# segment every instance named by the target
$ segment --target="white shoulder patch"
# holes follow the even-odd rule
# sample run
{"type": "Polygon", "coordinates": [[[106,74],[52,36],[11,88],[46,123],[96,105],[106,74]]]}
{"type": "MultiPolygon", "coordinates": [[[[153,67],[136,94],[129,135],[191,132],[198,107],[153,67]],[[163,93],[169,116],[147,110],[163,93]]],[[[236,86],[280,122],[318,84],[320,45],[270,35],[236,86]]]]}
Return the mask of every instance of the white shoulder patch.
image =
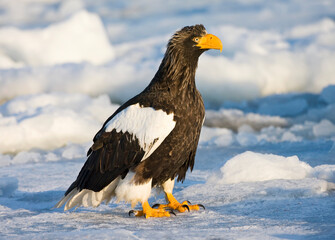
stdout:
{"type": "Polygon", "coordinates": [[[158,147],[174,128],[176,123],[173,119],[175,115],[172,113],[168,114],[162,110],[156,110],[150,107],[142,107],[138,104],[135,104],[128,107],[120,112],[112,119],[106,124],[105,129],[106,132],[110,132],[114,129],[118,132],[127,132],[134,135],[139,141],[140,146],[145,150],[145,154],[142,161],[151,155],[158,147]]]}

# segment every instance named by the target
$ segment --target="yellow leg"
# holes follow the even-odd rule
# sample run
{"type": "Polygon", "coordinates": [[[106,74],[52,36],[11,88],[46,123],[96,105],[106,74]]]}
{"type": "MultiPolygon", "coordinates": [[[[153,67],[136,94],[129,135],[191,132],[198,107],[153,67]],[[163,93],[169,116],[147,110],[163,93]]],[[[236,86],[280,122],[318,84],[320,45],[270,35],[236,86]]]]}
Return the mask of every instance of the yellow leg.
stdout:
{"type": "Polygon", "coordinates": [[[161,208],[162,209],[155,209],[151,208],[148,202],[146,200],[142,205],[143,210],[142,211],[138,211],[132,210],[129,212],[129,216],[132,212],[137,217],[145,216],[146,218],[153,217],[170,217],[170,213],[167,211],[161,208]]]}
{"type": "Polygon", "coordinates": [[[189,210],[194,210],[198,211],[200,208],[200,207],[204,208],[204,206],[200,204],[191,205],[188,201],[185,201],[181,203],[178,202],[172,194],[173,193],[165,193],[166,195],[166,199],[168,203],[169,204],[155,204],[154,207],[158,205],[158,209],[171,208],[169,209],[177,210],[180,212],[185,212],[186,210],[191,211],[189,210]]]}

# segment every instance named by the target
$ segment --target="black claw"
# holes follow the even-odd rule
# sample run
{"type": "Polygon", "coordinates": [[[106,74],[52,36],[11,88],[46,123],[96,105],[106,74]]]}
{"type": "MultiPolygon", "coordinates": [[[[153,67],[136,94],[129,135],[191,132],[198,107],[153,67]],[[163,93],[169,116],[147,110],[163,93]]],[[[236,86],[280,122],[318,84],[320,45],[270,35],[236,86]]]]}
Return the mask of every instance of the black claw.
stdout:
{"type": "Polygon", "coordinates": [[[159,207],[161,204],[155,204],[151,207],[154,208],[159,207]]]}
{"type": "Polygon", "coordinates": [[[190,201],[188,200],[186,200],[189,205],[192,205],[190,201]]]}
{"type": "Polygon", "coordinates": [[[128,214],[129,214],[130,217],[132,213],[133,214],[135,215],[135,210],[130,210],[128,214]]]}
{"type": "Polygon", "coordinates": [[[176,215],[173,210],[170,210],[169,213],[174,215],[175,217],[176,215]]]}
{"type": "Polygon", "coordinates": [[[182,207],[187,208],[188,212],[190,212],[190,209],[188,205],[184,204],[183,206],[182,204],[182,207]]]}
{"type": "Polygon", "coordinates": [[[200,204],[197,204],[198,206],[203,208],[205,211],[205,209],[204,205],[200,204]]]}

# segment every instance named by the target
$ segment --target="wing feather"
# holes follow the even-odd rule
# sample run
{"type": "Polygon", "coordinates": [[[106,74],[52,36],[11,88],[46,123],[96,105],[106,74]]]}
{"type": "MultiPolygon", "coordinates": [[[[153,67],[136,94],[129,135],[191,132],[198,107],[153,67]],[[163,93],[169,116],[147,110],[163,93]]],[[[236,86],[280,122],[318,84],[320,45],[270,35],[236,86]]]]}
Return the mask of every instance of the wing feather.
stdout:
{"type": "Polygon", "coordinates": [[[148,107],[142,107],[138,104],[128,106],[116,114],[105,123],[102,129],[98,132],[94,138],[94,142],[88,153],[88,157],[77,178],[67,190],[65,195],[69,194],[75,188],[80,191],[83,189],[88,189],[96,192],[100,191],[115,179],[120,176],[124,178],[128,171],[136,166],[142,161],[148,158],[158,147],[171,132],[175,126],[175,122],[173,119],[173,114],[168,114],[161,110],[156,111],[155,109],[148,107]]]}

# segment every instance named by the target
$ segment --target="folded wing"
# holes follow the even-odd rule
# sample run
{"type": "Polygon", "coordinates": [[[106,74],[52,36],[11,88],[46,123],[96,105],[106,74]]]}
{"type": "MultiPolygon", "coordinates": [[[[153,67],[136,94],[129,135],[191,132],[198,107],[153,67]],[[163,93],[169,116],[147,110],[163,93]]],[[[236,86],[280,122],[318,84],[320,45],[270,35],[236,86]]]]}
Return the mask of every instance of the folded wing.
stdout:
{"type": "MultiPolygon", "coordinates": [[[[61,205],[69,199],[68,194],[75,190],[77,196],[83,190],[90,190],[95,192],[99,192],[108,186],[112,182],[119,177],[122,179],[126,176],[129,170],[135,167],[142,161],[148,158],[161,144],[174,128],[176,123],[172,113],[168,114],[162,110],[156,110],[150,107],[143,107],[138,104],[133,104],[120,111],[108,121],[104,125],[95,137],[94,142],[88,153],[88,158],[81,170],[76,180],[69,188],[66,192],[64,199],[60,201],[61,205]]],[[[70,199],[76,197],[71,195],[70,199]]],[[[58,203],[57,207],[60,207],[58,203]]]]}

